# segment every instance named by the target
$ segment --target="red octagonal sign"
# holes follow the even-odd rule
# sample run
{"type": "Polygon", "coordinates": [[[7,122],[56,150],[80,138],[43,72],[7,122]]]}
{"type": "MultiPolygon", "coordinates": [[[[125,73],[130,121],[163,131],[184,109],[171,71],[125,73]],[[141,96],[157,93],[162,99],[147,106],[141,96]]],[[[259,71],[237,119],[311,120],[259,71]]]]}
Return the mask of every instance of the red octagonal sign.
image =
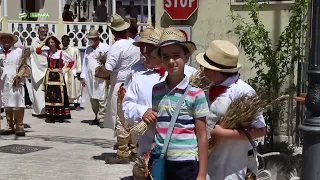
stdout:
{"type": "Polygon", "coordinates": [[[168,15],[169,15],[172,20],[185,20],[189,19],[192,14],[198,9],[198,6],[199,0],[164,0],[164,9],[168,15]]]}

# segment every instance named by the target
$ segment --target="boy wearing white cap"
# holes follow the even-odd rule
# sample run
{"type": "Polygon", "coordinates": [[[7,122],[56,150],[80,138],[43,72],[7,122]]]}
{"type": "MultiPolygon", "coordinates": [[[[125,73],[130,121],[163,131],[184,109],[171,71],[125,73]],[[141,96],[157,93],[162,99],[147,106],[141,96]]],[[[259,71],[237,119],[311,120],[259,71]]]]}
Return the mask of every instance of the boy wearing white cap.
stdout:
{"type": "MultiPolygon", "coordinates": [[[[217,124],[220,118],[224,116],[228,107],[234,99],[244,94],[254,95],[255,93],[254,89],[249,85],[240,79],[238,71],[240,70],[241,66],[238,62],[239,52],[236,46],[228,41],[222,40],[212,41],[206,52],[198,54],[196,58],[202,69],[206,78],[212,82],[212,84],[207,92],[207,96],[209,105],[210,113],[207,117],[207,126],[211,137],[210,141],[213,142],[220,141],[219,145],[215,147],[214,151],[209,155],[208,166],[208,175],[211,180],[244,180],[246,175],[248,164],[248,159],[254,155],[251,145],[248,141],[248,137],[241,131],[234,129],[225,129],[217,124]]],[[[247,128],[252,139],[255,139],[264,136],[266,132],[264,117],[260,113],[252,121],[251,125],[247,128]]]]}

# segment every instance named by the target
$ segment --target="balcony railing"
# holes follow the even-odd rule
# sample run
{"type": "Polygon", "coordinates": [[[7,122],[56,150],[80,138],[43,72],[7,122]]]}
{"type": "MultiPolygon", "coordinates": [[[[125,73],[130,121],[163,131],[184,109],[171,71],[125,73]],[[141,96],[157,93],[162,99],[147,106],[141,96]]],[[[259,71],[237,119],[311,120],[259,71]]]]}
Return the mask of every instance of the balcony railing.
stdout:
{"type": "MultiPolygon", "coordinates": [[[[7,26],[9,31],[12,32],[20,39],[21,43],[28,47],[32,44],[33,40],[37,38],[38,27],[44,26],[48,27],[49,31],[59,38],[63,35],[69,35],[70,39],[70,45],[76,47],[80,49],[85,49],[87,45],[87,40],[85,36],[91,29],[97,29],[100,33],[100,37],[101,41],[108,44],[112,44],[112,36],[111,32],[106,23],[86,22],[63,22],[62,24],[57,21],[23,21],[9,20],[7,26]]],[[[139,32],[143,29],[148,26],[147,24],[139,23],[139,32]]],[[[2,31],[2,26],[3,28],[5,22],[1,22],[0,30],[2,31]]]]}

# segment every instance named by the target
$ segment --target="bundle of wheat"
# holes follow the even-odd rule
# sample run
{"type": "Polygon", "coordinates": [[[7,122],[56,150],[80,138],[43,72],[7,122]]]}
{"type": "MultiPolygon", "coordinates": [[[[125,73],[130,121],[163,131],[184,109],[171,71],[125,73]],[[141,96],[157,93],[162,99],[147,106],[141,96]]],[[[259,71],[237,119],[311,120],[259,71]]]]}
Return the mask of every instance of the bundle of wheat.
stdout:
{"type": "Polygon", "coordinates": [[[190,77],[190,83],[204,90],[205,92],[208,89],[211,83],[204,75],[202,71],[200,70],[197,71],[197,72],[190,77]]]}
{"type": "MultiPolygon", "coordinates": [[[[222,128],[229,129],[238,129],[248,127],[254,118],[258,113],[261,113],[268,109],[270,109],[275,102],[278,102],[290,96],[286,95],[280,97],[268,104],[266,100],[263,100],[260,96],[256,95],[249,95],[245,94],[240,96],[233,101],[228,108],[226,113],[225,116],[220,119],[219,124],[222,128]]],[[[214,144],[209,144],[209,151],[212,152],[212,150],[219,144],[218,142],[214,142],[214,144]]]]}
{"type": "MultiPolygon", "coordinates": [[[[197,72],[190,77],[190,83],[206,91],[209,87],[211,82],[205,78],[202,71],[200,70],[197,71],[197,72]]],[[[144,122],[144,121],[142,121],[135,125],[131,131],[138,135],[142,135],[151,127],[144,122]]]]}
{"type": "Polygon", "coordinates": [[[105,70],[105,65],[107,58],[107,53],[105,52],[99,52],[99,53],[96,57],[96,58],[100,65],[96,68],[95,73],[95,77],[103,79],[107,81],[107,84],[110,84],[110,75],[106,69],[105,70]]]}
{"type": "Polygon", "coordinates": [[[144,134],[151,126],[152,125],[149,125],[143,121],[142,121],[138,123],[131,129],[131,133],[134,133],[139,136],[144,134]]]}
{"type": "Polygon", "coordinates": [[[99,52],[99,53],[96,58],[97,58],[98,61],[100,65],[105,65],[107,58],[107,53],[105,52],[99,52]]]}

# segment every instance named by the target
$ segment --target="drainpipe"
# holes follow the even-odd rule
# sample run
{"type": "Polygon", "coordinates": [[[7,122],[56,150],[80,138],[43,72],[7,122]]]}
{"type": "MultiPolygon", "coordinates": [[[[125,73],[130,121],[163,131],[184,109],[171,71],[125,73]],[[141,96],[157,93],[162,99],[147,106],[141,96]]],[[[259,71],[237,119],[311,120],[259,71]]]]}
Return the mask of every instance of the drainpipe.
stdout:
{"type": "Polygon", "coordinates": [[[4,14],[2,22],[2,31],[8,31],[8,4],[7,0],[3,0],[3,6],[4,14]]]}
{"type": "Polygon", "coordinates": [[[308,113],[306,118],[299,127],[299,128],[303,135],[303,146],[302,163],[302,167],[301,180],[319,180],[320,178],[320,117],[320,50],[319,52],[320,44],[320,22],[320,0],[311,0],[310,4],[311,8],[310,19],[310,41],[311,41],[310,45],[308,65],[308,80],[309,84],[305,104],[308,113]]]}
{"type": "Polygon", "coordinates": [[[116,14],[116,0],[112,0],[112,14],[116,14]]]}
{"type": "Polygon", "coordinates": [[[148,21],[147,22],[150,27],[152,27],[151,16],[152,16],[151,13],[151,0],[148,0],[148,21]]]}
{"type": "Polygon", "coordinates": [[[62,39],[61,38],[64,34],[64,24],[62,16],[63,10],[63,3],[62,1],[64,0],[59,0],[59,16],[57,24],[57,32],[55,32],[57,36],[58,39],[62,39]]]}

